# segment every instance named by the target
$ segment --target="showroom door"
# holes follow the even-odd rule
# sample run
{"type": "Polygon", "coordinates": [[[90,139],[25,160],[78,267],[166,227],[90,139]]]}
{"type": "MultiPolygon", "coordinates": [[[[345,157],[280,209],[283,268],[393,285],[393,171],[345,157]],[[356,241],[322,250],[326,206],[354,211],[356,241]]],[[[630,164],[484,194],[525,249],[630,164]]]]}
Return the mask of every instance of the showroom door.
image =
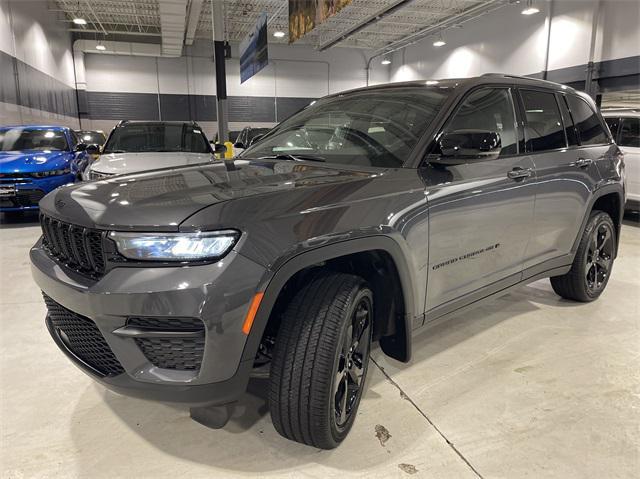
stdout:
{"type": "Polygon", "coordinates": [[[491,159],[472,159],[459,164],[447,166],[427,158],[428,166],[420,170],[427,185],[427,198],[429,206],[429,263],[426,310],[428,319],[437,317],[471,299],[474,293],[481,295],[494,287],[501,288],[519,281],[526,246],[532,232],[535,184],[533,164],[530,158],[518,155],[520,133],[517,125],[511,89],[498,87],[483,87],[469,93],[447,123],[439,137],[456,132],[463,134],[468,131],[499,133],[502,147],[498,156],[491,159]]]}

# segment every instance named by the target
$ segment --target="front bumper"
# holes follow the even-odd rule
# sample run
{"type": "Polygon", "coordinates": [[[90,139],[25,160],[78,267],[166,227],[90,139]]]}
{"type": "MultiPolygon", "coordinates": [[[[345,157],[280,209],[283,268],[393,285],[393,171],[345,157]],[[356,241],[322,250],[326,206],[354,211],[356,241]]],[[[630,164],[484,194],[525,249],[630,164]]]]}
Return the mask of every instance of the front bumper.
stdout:
{"type": "Polygon", "coordinates": [[[0,196],[0,211],[4,212],[15,211],[37,210],[39,201],[48,193],[61,186],[75,181],[75,175],[71,173],[70,174],[39,179],[33,178],[18,178],[14,179],[8,178],[4,178],[0,179],[0,184],[5,186],[9,185],[15,188],[15,195],[5,196],[0,196]]]}
{"type": "Polygon", "coordinates": [[[114,391],[137,397],[192,406],[226,404],[238,398],[245,390],[254,360],[241,360],[247,337],[242,331],[242,324],[264,268],[234,251],[218,262],[206,265],[179,267],[119,267],[110,271],[98,281],[88,279],[63,267],[47,255],[39,241],[31,250],[32,273],[36,282],[43,292],[62,307],[93,322],[122,367],[123,373],[109,376],[101,375],[80,360],[47,321],[48,326],[55,342],[84,372],[114,391]],[[123,328],[131,318],[153,318],[157,320],[183,318],[203,321],[205,336],[202,360],[198,369],[184,370],[157,366],[134,338],[113,333],[117,330],[123,328]]]}

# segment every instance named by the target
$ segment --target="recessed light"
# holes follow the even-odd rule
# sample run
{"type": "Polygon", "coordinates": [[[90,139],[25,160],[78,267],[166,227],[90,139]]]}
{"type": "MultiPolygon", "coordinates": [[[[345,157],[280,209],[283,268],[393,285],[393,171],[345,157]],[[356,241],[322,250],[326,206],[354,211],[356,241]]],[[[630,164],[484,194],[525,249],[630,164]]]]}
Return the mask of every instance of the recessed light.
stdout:
{"type": "Polygon", "coordinates": [[[281,31],[277,31],[273,33],[273,36],[277,38],[281,38],[285,37],[285,32],[281,31]]]}
{"type": "Polygon", "coordinates": [[[391,60],[387,58],[384,58],[381,62],[382,65],[387,65],[391,64],[391,60]]]}
{"type": "Polygon", "coordinates": [[[73,23],[77,25],[86,25],[87,23],[87,22],[84,18],[78,17],[77,17],[73,19],[73,23]]]}
{"type": "Polygon", "coordinates": [[[433,43],[433,46],[438,47],[440,47],[446,45],[446,42],[444,40],[440,39],[439,39],[433,43]]]}
{"type": "Polygon", "coordinates": [[[107,50],[105,46],[101,44],[97,44],[95,48],[98,50],[103,51],[107,50]]]}

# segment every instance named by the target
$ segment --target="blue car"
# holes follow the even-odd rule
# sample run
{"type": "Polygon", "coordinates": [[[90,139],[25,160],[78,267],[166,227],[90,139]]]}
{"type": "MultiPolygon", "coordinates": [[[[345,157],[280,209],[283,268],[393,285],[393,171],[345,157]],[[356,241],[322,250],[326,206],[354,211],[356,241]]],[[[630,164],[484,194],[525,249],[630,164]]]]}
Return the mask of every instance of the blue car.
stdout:
{"type": "Polygon", "coordinates": [[[76,181],[89,159],[86,150],[86,145],[79,142],[75,133],[70,128],[54,126],[10,126],[0,128],[0,212],[11,212],[38,209],[39,200],[46,194],[60,186],[76,181]]]}

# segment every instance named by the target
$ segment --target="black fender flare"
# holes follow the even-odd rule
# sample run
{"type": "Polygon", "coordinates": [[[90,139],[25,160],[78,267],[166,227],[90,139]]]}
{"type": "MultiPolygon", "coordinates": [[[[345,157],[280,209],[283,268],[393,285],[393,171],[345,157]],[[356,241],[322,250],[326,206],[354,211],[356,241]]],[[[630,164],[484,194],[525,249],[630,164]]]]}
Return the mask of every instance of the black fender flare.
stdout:
{"type": "Polygon", "coordinates": [[[615,250],[617,255],[621,229],[622,221],[624,214],[624,190],[621,183],[617,182],[611,182],[603,185],[597,188],[593,193],[587,206],[583,220],[571,250],[571,256],[574,257],[579,245],[582,235],[594,206],[597,200],[602,197],[613,193],[617,194],[619,199],[619,218],[612,218],[617,221],[616,242],[616,246],[615,250]]]}
{"type": "Polygon", "coordinates": [[[405,253],[397,241],[388,236],[380,235],[359,238],[342,241],[322,246],[296,255],[285,261],[277,270],[268,272],[262,282],[259,291],[263,291],[264,295],[253,323],[243,351],[242,361],[255,358],[261,339],[278,296],[289,279],[299,272],[306,268],[325,261],[356,253],[377,250],[385,251],[390,255],[395,264],[399,276],[404,299],[405,316],[404,321],[404,346],[406,353],[401,360],[408,362],[411,356],[411,324],[417,312],[414,297],[414,277],[407,262],[405,253]]]}

